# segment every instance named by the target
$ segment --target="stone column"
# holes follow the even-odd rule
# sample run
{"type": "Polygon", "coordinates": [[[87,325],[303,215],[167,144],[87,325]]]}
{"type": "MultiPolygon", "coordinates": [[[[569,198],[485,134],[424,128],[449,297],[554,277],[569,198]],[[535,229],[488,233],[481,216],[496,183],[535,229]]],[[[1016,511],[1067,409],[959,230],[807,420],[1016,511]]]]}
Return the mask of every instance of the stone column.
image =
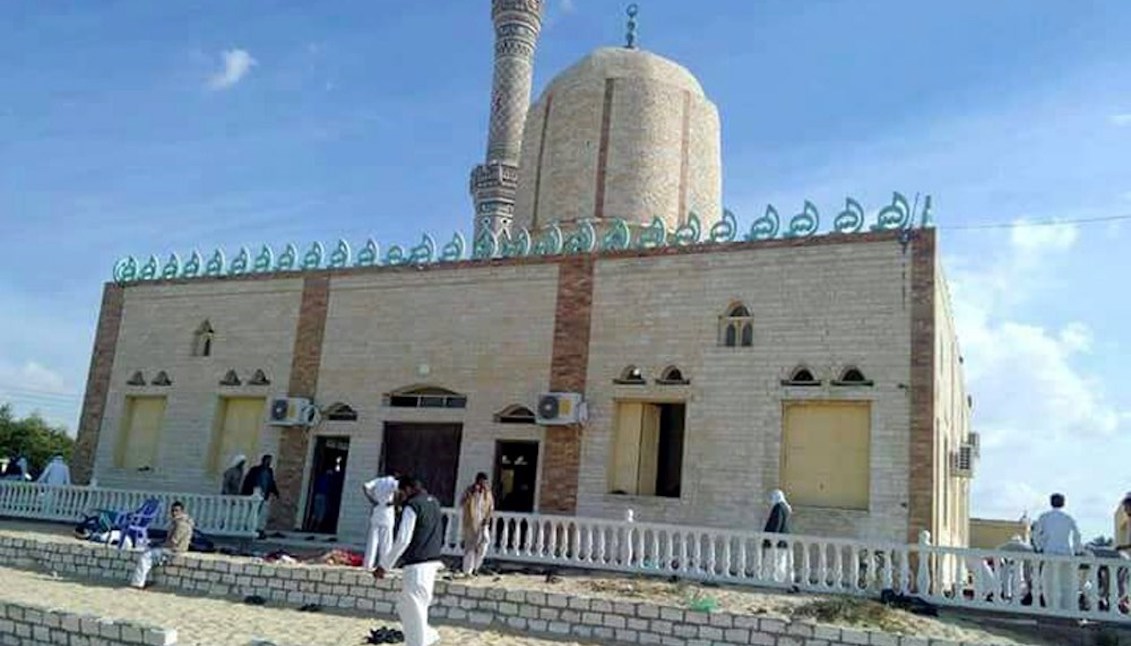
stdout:
{"type": "Polygon", "coordinates": [[[475,205],[474,240],[487,231],[497,234],[509,229],[513,215],[524,122],[530,103],[534,53],[541,26],[542,0],[492,0],[492,17],[495,28],[494,69],[486,161],[472,170],[470,186],[475,205]]]}
{"type": "Polygon", "coordinates": [[[113,283],[105,285],[78,430],[70,464],[72,479],[75,484],[89,484],[94,475],[94,469],[101,428],[106,406],[124,304],[124,287],[113,283]]]}

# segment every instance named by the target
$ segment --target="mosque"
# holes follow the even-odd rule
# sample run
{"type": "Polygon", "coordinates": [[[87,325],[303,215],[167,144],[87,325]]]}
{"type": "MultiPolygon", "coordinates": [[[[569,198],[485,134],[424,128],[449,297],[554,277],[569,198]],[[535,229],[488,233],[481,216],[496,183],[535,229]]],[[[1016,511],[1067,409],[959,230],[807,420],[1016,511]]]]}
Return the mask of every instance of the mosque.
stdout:
{"type": "Polygon", "coordinates": [[[75,481],[125,489],[215,493],[232,455],[274,455],[280,497],[271,507],[271,527],[360,538],[369,513],[360,484],[380,471],[418,472],[446,505],[481,471],[490,474],[501,510],[618,518],[632,508],[638,521],[761,529],[770,489],[782,488],[793,504],[795,533],[913,542],[924,529],[940,544],[967,544],[970,485],[978,447],[928,199],[894,197],[871,214],[850,197],[821,230],[821,211],[811,202],[784,218],[772,206],[745,227],[723,206],[719,114],[695,76],[681,65],[636,46],[633,7],[626,46],[599,48],[553,78],[532,103],[532,71],[544,0],[493,0],[494,68],[486,157],[470,174],[474,235],[383,248],[375,241],[263,249],[119,261],[104,290],[73,463],[75,481]]]}

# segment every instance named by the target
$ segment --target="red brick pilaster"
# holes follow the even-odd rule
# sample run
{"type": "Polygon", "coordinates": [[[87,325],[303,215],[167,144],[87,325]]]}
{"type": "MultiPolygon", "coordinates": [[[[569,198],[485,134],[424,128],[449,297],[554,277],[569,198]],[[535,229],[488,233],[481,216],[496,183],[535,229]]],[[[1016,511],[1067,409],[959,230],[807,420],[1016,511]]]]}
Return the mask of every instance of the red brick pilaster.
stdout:
{"type": "MultiPolygon", "coordinates": [[[[314,398],[317,388],[325,324],[330,296],[330,280],[328,275],[305,277],[293,351],[288,393],[292,397],[314,398]]],[[[298,507],[302,492],[302,485],[308,448],[307,431],[303,428],[284,428],[281,432],[279,451],[276,467],[276,479],[280,494],[279,499],[272,504],[269,525],[270,529],[291,530],[298,524],[298,507]]]]}
{"type": "Polygon", "coordinates": [[[911,330],[909,399],[910,403],[910,459],[908,505],[908,542],[917,542],[921,530],[931,531],[934,539],[935,469],[935,414],[934,405],[935,383],[935,324],[936,238],[934,229],[917,230],[910,246],[911,260],[910,282],[911,330]]]}
{"type": "MultiPolygon", "coordinates": [[[[589,348],[593,285],[594,260],[590,257],[569,257],[559,263],[559,276],[551,366],[550,387],[552,391],[585,393],[589,348]]],[[[581,452],[581,426],[546,427],[540,499],[540,511],[544,513],[572,514],[576,512],[581,452]]]]}
{"type": "Polygon", "coordinates": [[[94,466],[102,421],[104,416],[124,303],[124,290],[119,284],[107,283],[104,288],[99,317],[77,435],[70,462],[71,475],[75,484],[88,484],[94,472],[94,466]]]}

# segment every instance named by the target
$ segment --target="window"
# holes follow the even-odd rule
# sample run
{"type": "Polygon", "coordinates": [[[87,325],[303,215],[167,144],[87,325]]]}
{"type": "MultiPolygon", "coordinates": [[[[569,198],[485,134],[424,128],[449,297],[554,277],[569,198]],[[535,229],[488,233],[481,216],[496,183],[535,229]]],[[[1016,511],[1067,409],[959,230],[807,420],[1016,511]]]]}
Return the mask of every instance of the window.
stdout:
{"type": "Polygon", "coordinates": [[[854,367],[848,367],[841,375],[839,379],[834,381],[832,385],[841,386],[872,386],[873,382],[867,379],[861,371],[854,367]]]}
{"type": "Polygon", "coordinates": [[[782,380],[782,385],[789,386],[820,386],[821,382],[814,375],[811,370],[803,366],[797,366],[788,379],[782,380]]]}
{"type": "Polygon", "coordinates": [[[221,397],[214,425],[208,459],[208,471],[213,474],[219,473],[227,465],[227,461],[235,454],[243,454],[253,461],[259,452],[260,431],[265,422],[265,397],[221,397]]]}
{"type": "Polygon", "coordinates": [[[328,421],[357,421],[358,415],[356,411],[346,403],[338,402],[331,405],[327,408],[325,414],[328,421]]]}
{"type": "Polygon", "coordinates": [[[222,386],[238,386],[242,383],[237,374],[234,370],[228,370],[218,384],[222,386]]]}
{"type": "Polygon", "coordinates": [[[156,462],[166,404],[166,397],[143,397],[127,396],[125,402],[124,412],[115,450],[114,463],[117,468],[144,470],[152,469],[156,462]]]}
{"type": "Polygon", "coordinates": [[[388,394],[386,400],[388,406],[403,408],[435,408],[458,409],[466,408],[467,397],[446,389],[430,386],[421,386],[407,389],[388,394]]]}
{"type": "Polygon", "coordinates": [[[720,319],[719,344],[726,347],[751,347],[753,343],[753,331],[752,316],[748,308],[741,303],[733,303],[720,319]]]}
{"type": "Polygon", "coordinates": [[[205,320],[198,328],[194,334],[193,347],[193,356],[202,357],[206,357],[211,356],[213,347],[214,335],[214,331],[208,320],[205,320]]]}
{"type": "Polygon", "coordinates": [[[253,375],[249,382],[250,385],[258,385],[256,386],[270,385],[270,380],[266,376],[262,369],[257,369],[253,374],[253,375]]]}
{"type": "Polygon", "coordinates": [[[130,377],[127,381],[127,385],[134,386],[142,386],[146,385],[146,381],[142,371],[135,371],[130,377]]]}
{"type": "Polygon", "coordinates": [[[159,371],[151,383],[152,385],[159,386],[172,386],[172,381],[168,375],[165,371],[159,371]]]}
{"type": "Polygon", "coordinates": [[[785,402],[783,406],[783,424],[781,470],[781,486],[795,505],[860,510],[869,509],[871,412],[869,402],[830,401],[826,402],[785,402]]]}
{"type": "Polygon", "coordinates": [[[618,378],[614,379],[614,383],[625,385],[642,385],[646,383],[642,372],[637,366],[630,365],[623,369],[618,378]]]}
{"type": "Polygon", "coordinates": [[[519,404],[514,404],[495,415],[495,422],[505,424],[535,424],[535,415],[533,411],[519,404]]]}
{"type": "Polygon", "coordinates": [[[662,371],[660,379],[656,382],[665,385],[685,385],[690,383],[690,380],[685,377],[683,373],[678,367],[673,365],[666,368],[662,371]]]}
{"type": "Polygon", "coordinates": [[[618,402],[612,454],[608,475],[610,493],[678,498],[681,494],[682,464],[685,429],[685,404],[677,403],[618,402]]]}

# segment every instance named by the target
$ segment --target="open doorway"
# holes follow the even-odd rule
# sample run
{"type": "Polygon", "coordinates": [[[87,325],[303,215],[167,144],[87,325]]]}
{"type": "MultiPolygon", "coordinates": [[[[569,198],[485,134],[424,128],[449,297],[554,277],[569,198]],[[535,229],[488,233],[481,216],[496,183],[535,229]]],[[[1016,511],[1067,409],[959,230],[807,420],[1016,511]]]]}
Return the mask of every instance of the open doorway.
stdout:
{"type": "Polygon", "coordinates": [[[456,501],[457,479],[462,437],[462,424],[445,423],[415,423],[385,422],[381,453],[381,473],[397,472],[403,475],[415,475],[423,480],[426,488],[445,507],[452,507],[456,501]]]}
{"type": "Polygon", "coordinates": [[[499,511],[530,513],[534,510],[539,448],[538,441],[497,441],[496,445],[494,493],[499,511]]]}
{"type": "Polygon", "coordinates": [[[343,487],[349,449],[349,437],[320,437],[316,441],[310,471],[306,510],[303,523],[303,532],[336,534],[340,511],[343,487]]]}

